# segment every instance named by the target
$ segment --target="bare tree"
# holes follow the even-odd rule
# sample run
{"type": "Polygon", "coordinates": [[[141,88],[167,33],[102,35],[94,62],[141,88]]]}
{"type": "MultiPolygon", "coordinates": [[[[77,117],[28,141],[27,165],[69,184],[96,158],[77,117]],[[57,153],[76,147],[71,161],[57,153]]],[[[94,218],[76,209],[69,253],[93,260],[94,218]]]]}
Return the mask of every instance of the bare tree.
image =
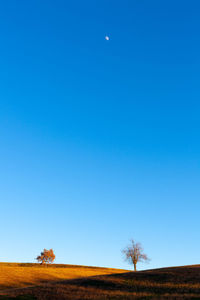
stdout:
{"type": "Polygon", "coordinates": [[[49,249],[51,250],[44,249],[39,256],[37,256],[36,260],[42,264],[44,264],[53,263],[53,262],[55,259],[55,253],[54,255],[53,249],[49,249]]]}
{"type": "Polygon", "coordinates": [[[129,261],[130,263],[134,265],[134,271],[138,270],[137,269],[136,266],[138,262],[146,261],[150,260],[149,259],[146,254],[143,253],[143,249],[140,243],[136,243],[132,238],[131,242],[132,243],[123,250],[122,251],[125,256],[125,259],[129,261]]]}

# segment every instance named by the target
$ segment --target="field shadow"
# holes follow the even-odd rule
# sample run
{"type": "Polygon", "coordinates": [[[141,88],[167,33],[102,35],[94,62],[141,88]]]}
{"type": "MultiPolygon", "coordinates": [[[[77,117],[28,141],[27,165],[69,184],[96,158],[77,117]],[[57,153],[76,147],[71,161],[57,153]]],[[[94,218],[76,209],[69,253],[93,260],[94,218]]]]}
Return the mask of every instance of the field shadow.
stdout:
{"type": "Polygon", "coordinates": [[[0,296],[0,300],[36,300],[38,299],[34,296],[30,295],[22,295],[20,296],[13,297],[5,296],[0,296]]]}

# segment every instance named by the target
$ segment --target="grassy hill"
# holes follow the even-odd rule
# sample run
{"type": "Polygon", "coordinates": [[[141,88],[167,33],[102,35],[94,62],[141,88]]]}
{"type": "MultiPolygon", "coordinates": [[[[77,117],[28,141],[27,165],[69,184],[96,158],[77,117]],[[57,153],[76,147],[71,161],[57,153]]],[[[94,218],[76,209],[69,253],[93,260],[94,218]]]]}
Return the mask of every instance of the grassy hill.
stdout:
{"type": "Polygon", "coordinates": [[[35,285],[39,285],[48,282],[52,282],[64,280],[69,280],[78,278],[94,276],[99,275],[104,275],[127,272],[125,270],[121,270],[108,268],[90,267],[81,266],[73,265],[59,265],[55,264],[51,265],[45,265],[26,263],[0,263],[0,292],[4,290],[18,288],[26,287],[35,285]]]}
{"type": "Polygon", "coordinates": [[[54,299],[60,300],[69,299],[77,300],[84,299],[141,299],[195,299],[200,299],[200,265],[179,267],[158,269],[136,272],[127,272],[126,270],[66,265],[54,265],[46,267],[34,264],[6,264],[2,263],[0,266],[0,296],[0,300],[5,299],[5,295],[12,297],[17,296],[17,299],[39,299],[37,300],[54,299]]]}

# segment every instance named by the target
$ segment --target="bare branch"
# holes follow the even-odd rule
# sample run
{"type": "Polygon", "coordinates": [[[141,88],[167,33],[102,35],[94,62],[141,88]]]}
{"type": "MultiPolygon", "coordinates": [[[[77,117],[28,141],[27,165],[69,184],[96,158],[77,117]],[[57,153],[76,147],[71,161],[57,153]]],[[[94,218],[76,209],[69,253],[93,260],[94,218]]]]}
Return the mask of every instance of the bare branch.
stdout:
{"type": "Polygon", "coordinates": [[[147,261],[149,261],[149,259],[146,254],[143,253],[143,249],[140,243],[136,243],[132,238],[131,243],[131,244],[125,248],[122,252],[124,255],[126,260],[130,262],[130,263],[134,265],[134,269],[136,272],[136,266],[138,262],[147,261]]]}

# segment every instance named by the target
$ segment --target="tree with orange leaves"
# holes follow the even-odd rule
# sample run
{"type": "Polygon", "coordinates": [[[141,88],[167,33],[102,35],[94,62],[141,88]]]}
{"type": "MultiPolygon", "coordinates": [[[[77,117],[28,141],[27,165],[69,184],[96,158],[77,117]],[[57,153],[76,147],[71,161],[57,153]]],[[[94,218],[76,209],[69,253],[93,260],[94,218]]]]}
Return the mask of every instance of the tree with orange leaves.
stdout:
{"type": "Polygon", "coordinates": [[[42,264],[42,265],[44,264],[53,263],[53,260],[54,262],[56,256],[55,255],[53,249],[47,250],[48,249],[44,249],[39,256],[37,256],[36,260],[42,264]]]}

